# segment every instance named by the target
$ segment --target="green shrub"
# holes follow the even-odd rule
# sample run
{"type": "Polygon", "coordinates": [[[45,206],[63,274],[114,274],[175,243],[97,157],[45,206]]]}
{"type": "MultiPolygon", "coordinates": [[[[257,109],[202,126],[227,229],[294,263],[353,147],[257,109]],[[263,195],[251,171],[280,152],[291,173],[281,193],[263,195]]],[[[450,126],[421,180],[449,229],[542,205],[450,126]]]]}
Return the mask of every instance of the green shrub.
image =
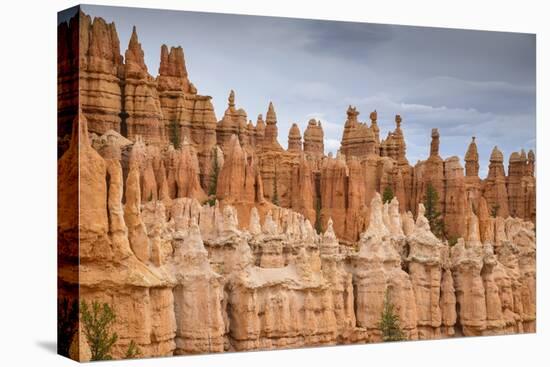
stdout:
{"type": "Polygon", "coordinates": [[[220,169],[216,148],[214,148],[214,152],[212,164],[212,168],[209,180],[208,195],[209,196],[213,196],[215,197],[217,190],[217,185],[220,169]]]}
{"type": "Polygon", "coordinates": [[[179,149],[181,145],[180,128],[178,122],[174,120],[175,121],[171,121],[168,127],[169,129],[169,136],[170,142],[174,147],[175,149],[179,149]]]}
{"type": "Polygon", "coordinates": [[[445,228],[444,223],[441,217],[441,214],[438,210],[438,204],[439,196],[432,184],[428,184],[426,191],[426,194],[424,202],[425,210],[425,216],[429,222],[431,231],[439,238],[442,239],[445,237],[445,228]]]}
{"type": "Polygon", "coordinates": [[[382,199],[383,203],[390,203],[394,196],[394,194],[392,188],[389,186],[388,186],[384,189],[382,199]]]}
{"type": "Polygon", "coordinates": [[[129,345],[127,350],[125,356],[126,359],[130,359],[138,357],[141,353],[141,351],[135,342],[132,340],[129,345]]]}
{"type": "Polygon", "coordinates": [[[111,307],[105,302],[102,306],[98,301],[93,301],[90,308],[86,302],[82,300],[80,309],[83,332],[86,337],[91,353],[91,361],[102,360],[112,360],[111,349],[118,339],[118,335],[111,331],[116,318],[115,314],[111,307]]]}
{"type": "Polygon", "coordinates": [[[449,247],[450,245],[451,247],[455,245],[458,241],[458,237],[456,236],[451,236],[448,240],[449,247]]]}
{"type": "Polygon", "coordinates": [[[279,200],[277,182],[277,174],[276,170],[274,175],[273,182],[273,192],[272,201],[275,205],[279,206],[279,200]]]}
{"type": "Polygon", "coordinates": [[[320,197],[317,197],[316,200],[316,206],[315,211],[316,209],[315,227],[316,231],[318,234],[322,234],[321,212],[321,201],[320,197]]]}
{"type": "Polygon", "coordinates": [[[500,205],[499,204],[495,204],[491,209],[491,216],[494,218],[496,218],[498,214],[500,207],[500,205]]]}
{"type": "Polygon", "coordinates": [[[394,312],[394,306],[390,300],[388,290],[386,290],[384,300],[384,307],[380,319],[379,323],[379,327],[382,333],[383,339],[385,342],[390,341],[400,341],[406,339],[404,334],[400,327],[399,322],[400,324],[398,315],[394,312]]]}

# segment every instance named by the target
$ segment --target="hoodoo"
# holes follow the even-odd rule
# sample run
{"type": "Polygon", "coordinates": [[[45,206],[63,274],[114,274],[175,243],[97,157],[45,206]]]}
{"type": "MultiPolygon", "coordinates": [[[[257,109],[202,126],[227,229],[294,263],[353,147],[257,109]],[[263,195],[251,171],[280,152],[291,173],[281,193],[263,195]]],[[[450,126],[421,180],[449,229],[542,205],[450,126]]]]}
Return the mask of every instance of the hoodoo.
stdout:
{"type": "MultiPolygon", "coordinates": [[[[536,185],[535,152],[512,152],[505,172],[503,154],[496,146],[491,153],[487,178],[479,178],[479,154],[475,136],[469,143],[462,163],[460,157],[441,157],[446,136],[434,127],[430,145],[424,147],[426,158],[412,165],[407,158],[407,116],[397,115],[384,139],[380,129],[388,127],[373,110],[368,123],[359,121],[360,111],[352,105],[342,112],[342,138],[337,155],[325,154],[325,134],[322,121],[314,119],[293,123],[288,133],[287,150],[280,145],[274,103],[253,123],[244,109],[237,106],[236,91],[230,90],[225,111],[218,120],[210,96],[200,94],[190,81],[182,47],[161,46],[158,76],[151,76],[135,27],[123,58],[115,25],[79,12],[73,21],[60,24],[60,108],[59,191],[60,284],[80,291],[81,300],[109,303],[118,316],[114,328],[119,338],[112,351],[113,358],[122,358],[133,341],[145,356],[249,350],[381,341],[384,337],[379,321],[387,299],[394,305],[405,340],[536,331],[535,257],[536,185]],[[80,279],[74,273],[75,252],[68,249],[70,239],[80,239],[80,279]],[[71,194],[80,197],[80,215],[75,217],[71,194]],[[79,74],[66,59],[81,61],[79,74]],[[75,32],[80,32],[80,47],[73,43],[75,32]],[[68,91],[72,85],[79,85],[78,96],[68,91]]],[[[85,337],[80,339],[79,360],[89,359],[85,337]]]]}

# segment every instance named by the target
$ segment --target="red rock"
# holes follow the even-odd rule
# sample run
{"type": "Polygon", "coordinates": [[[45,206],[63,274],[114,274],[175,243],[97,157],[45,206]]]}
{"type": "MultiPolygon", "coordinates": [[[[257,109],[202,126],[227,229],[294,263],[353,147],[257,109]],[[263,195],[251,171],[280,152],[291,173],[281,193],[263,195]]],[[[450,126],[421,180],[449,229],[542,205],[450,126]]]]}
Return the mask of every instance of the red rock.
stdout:
{"type": "Polygon", "coordinates": [[[230,204],[236,207],[242,223],[248,223],[250,210],[252,206],[263,201],[263,189],[260,176],[255,165],[253,157],[249,157],[239,143],[237,136],[233,135],[230,140],[225,152],[224,162],[219,174],[216,197],[225,204],[230,204]]]}
{"type": "Polygon", "coordinates": [[[277,119],[273,104],[274,103],[270,102],[266,116],[265,125],[265,131],[263,139],[263,145],[264,149],[268,149],[272,150],[281,151],[282,149],[277,139],[278,135],[277,123],[277,119]]]}
{"type": "Polygon", "coordinates": [[[255,131],[256,129],[256,145],[258,149],[262,149],[264,145],[265,131],[265,122],[264,122],[262,114],[259,114],[257,118],[256,126],[255,131]]]}
{"type": "Polygon", "coordinates": [[[349,106],[347,112],[347,119],[345,123],[344,128],[341,145],[340,152],[347,157],[355,156],[358,157],[363,157],[369,154],[373,154],[378,152],[379,136],[377,139],[377,134],[379,134],[379,130],[376,124],[376,113],[371,114],[373,124],[370,128],[364,123],[358,122],[358,115],[360,114],[355,107],[349,106]]]}
{"type": "Polygon", "coordinates": [[[417,205],[424,202],[425,197],[428,185],[432,185],[439,197],[439,203],[437,210],[444,214],[445,212],[445,202],[444,163],[442,159],[439,155],[439,133],[436,129],[432,129],[432,140],[430,148],[430,155],[428,159],[420,162],[415,165],[414,170],[413,197],[411,203],[417,205]]]}
{"type": "Polygon", "coordinates": [[[79,290],[82,300],[111,302],[121,322],[115,326],[120,339],[113,349],[113,358],[122,358],[130,340],[135,340],[145,356],[241,350],[376,341],[381,339],[379,320],[385,293],[389,293],[407,339],[423,339],[467,335],[487,335],[536,331],[536,254],[534,224],[535,214],[535,153],[512,153],[506,177],[501,153],[495,148],[486,181],[479,180],[479,156],[474,138],[465,155],[465,174],[457,156],[444,159],[439,154],[439,131],[433,130],[429,157],[412,167],[408,162],[401,116],[395,116],[395,129],[381,142],[376,110],[370,114],[371,126],[358,120],[359,111],[349,106],[338,157],[324,156],[324,135],[320,121],[310,120],[302,139],[296,123],[290,128],[288,150],[283,150],[278,142],[276,113],[271,102],[265,122],[260,114],[255,127],[242,109],[236,107],[234,91],[230,93],[227,109],[218,123],[210,97],[199,95],[189,79],[182,48],[162,46],[158,77],[149,76],[141,46],[134,29],[123,63],[114,26],[81,14],[82,22],[60,25],[60,108],[59,213],[58,227],[61,283],[79,290]],[[449,239],[459,237],[453,246],[431,234],[422,203],[428,183],[435,187],[449,239]],[[213,207],[205,203],[215,158],[220,168],[213,207]],[[75,25],[81,27],[81,76],[75,75],[75,25]],[[383,205],[379,194],[390,186],[396,197],[383,205]],[[82,100],[82,117],[74,119],[75,101],[82,100]],[[69,247],[80,240],[80,253],[69,247]],[[71,143],[67,138],[69,127],[74,127],[71,143]],[[80,270],[70,263],[80,259],[80,270]],[[313,225],[326,231],[317,235],[313,225]],[[80,83],[82,91],[70,91],[80,83]],[[498,204],[497,217],[491,214],[498,204]]]}
{"type": "Polygon", "coordinates": [[[125,78],[123,100],[123,109],[127,115],[125,121],[126,127],[120,130],[126,130],[128,138],[135,141],[137,136],[141,136],[147,144],[161,145],[166,141],[165,128],[163,121],[163,116],[156,83],[153,78],[149,75],[144,60],[144,53],[138,39],[136,29],[134,26],[125,57],[124,72],[125,78]]]}
{"type": "Polygon", "coordinates": [[[291,152],[296,153],[300,153],[302,150],[302,139],[300,131],[298,126],[295,122],[291,127],[289,131],[288,140],[288,151],[291,152]]]}
{"type": "Polygon", "coordinates": [[[464,158],[465,162],[466,176],[473,176],[478,177],[479,167],[479,157],[477,149],[477,146],[475,142],[475,137],[472,137],[472,140],[468,148],[464,158]]]}
{"type": "Polygon", "coordinates": [[[305,155],[314,159],[321,159],[324,155],[324,133],[320,122],[313,119],[310,119],[307,127],[304,133],[304,144],[303,144],[305,155]]]}
{"type": "Polygon", "coordinates": [[[176,174],[177,192],[177,198],[182,198],[187,197],[196,199],[200,202],[206,201],[206,195],[200,186],[199,173],[199,162],[194,148],[185,139],[178,159],[176,174]]]}
{"type": "Polygon", "coordinates": [[[129,41],[128,48],[125,53],[125,67],[124,69],[126,77],[127,78],[141,79],[146,77],[148,74],[147,67],[144,61],[144,53],[141,46],[139,42],[135,26],[134,25],[131,36],[129,41]]]}
{"type": "Polygon", "coordinates": [[[222,149],[227,147],[232,136],[235,135],[239,138],[240,145],[244,147],[249,147],[250,143],[246,112],[242,109],[237,109],[235,105],[235,94],[233,90],[231,90],[228,100],[228,106],[221,121],[218,122],[216,130],[217,143],[221,145],[222,149]]]}
{"type": "Polygon", "coordinates": [[[316,217],[315,205],[317,200],[314,189],[314,179],[310,164],[305,158],[304,156],[300,156],[299,164],[293,166],[292,181],[290,186],[291,192],[291,200],[290,207],[294,210],[304,215],[309,220],[312,225],[315,225],[316,217]]]}
{"type": "Polygon", "coordinates": [[[159,92],[166,91],[180,91],[186,93],[191,93],[192,86],[189,80],[182,47],[171,47],[169,52],[167,46],[163,44],[161,47],[161,56],[157,80],[158,88],[159,92]]]}
{"type": "Polygon", "coordinates": [[[464,171],[460,163],[459,157],[455,157],[447,158],[444,163],[445,175],[445,191],[444,219],[446,235],[449,238],[460,238],[465,232],[464,219],[467,202],[467,197],[464,180],[464,171]]]}
{"type": "Polygon", "coordinates": [[[487,202],[488,207],[492,211],[494,210],[498,216],[505,218],[509,216],[508,201],[508,195],[506,187],[506,180],[503,163],[503,156],[499,149],[495,146],[491,154],[490,160],[488,177],[484,181],[482,187],[483,195],[487,202]]]}
{"type": "Polygon", "coordinates": [[[121,71],[123,67],[123,59],[120,53],[119,41],[114,22],[109,24],[101,18],[96,18],[92,21],[90,16],[80,13],[79,17],[80,27],[79,43],[80,69],[79,88],[80,92],[79,101],[83,113],[89,122],[89,131],[102,134],[109,130],[120,132],[121,117],[120,116],[122,103],[121,98],[121,71]]]}
{"type": "Polygon", "coordinates": [[[531,169],[534,165],[534,154],[530,150],[529,161],[523,149],[520,154],[515,151],[510,157],[507,181],[507,188],[509,203],[510,216],[531,220],[534,218],[535,196],[535,180],[531,169]]]}

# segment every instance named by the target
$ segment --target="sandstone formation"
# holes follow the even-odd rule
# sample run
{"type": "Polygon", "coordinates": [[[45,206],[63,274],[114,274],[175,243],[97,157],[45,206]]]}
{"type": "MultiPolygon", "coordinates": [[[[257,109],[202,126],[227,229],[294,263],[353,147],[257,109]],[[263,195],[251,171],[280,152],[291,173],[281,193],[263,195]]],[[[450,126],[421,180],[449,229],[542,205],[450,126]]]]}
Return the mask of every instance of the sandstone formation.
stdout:
{"type": "MultiPolygon", "coordinates": [[[[324,155],[324,136],[320,121],[310,120],[305,128],[302,142],[298,124],[289,131],[289,149],[285,153],[278,142],[277,121],[274,105],[270,101],[265,121],[259,115],[256,126],[248,121],[246,111],[236,107],[234,90],[229,94],[228,108],[218,123],[209,97],[198,95],[195,86],[190,82],[182,48],[161,45],[159,75],[154,79],[148,72],[135,28],[122,58],[114,24],[108,24],[100,18],[92,20],[89,16],[79,14],[79,28],[74,23],[72,33],[67,22],[60,26],[60,40],[68,40],[77,30],[81,33],[79,51],[64,45],[59,53],[64,57],[60,65],[60,122],[65,132],[59,139],[66,145],[70,129],[69,114],[75,109],[69,87],[75,83],[70,67],[71,55],[78,51],[82,71],[78,80],[82,92],[80,98],[84,115],[89,119],[90,131],[100,135],[112,129],[133,141],[140,135],[145,143],[163,148],[170,142],[177,150],[186,137],[195,150],[199,164],[199,181],[203,191],[208,191],[216,146],[224,150],[234,134],[250,157],[257,156],[255,160],[263,182],[265,198],[273,202],[274,181],[277,180],[278,202],[285,207],[293,207],[291,195],[287,195],[292,179],[292,172],[299,163],[302,150],[313,169],[315,199],[323,207],[320,188],[324,155]]],[[[455,218],[461,214],[462,196],[473,198],[476,211],[481,196],[485,198],[490,210],[505,218],[510,215],[534,221],[536,214],[535,205],[534,152],[527,157],[520,154],[512,155],[508,175],[505,176],[499,153],[494,152],[489,177],[482,182],[478,177],[479,168],[477,148],[473,139],[465,156],[466,167],[464,180],[452,178],[445,185],[446,175],[459,174],[460,169],[455,160],[451,161],[453,168],[445,167],[446,163],[439,155],[439,133],[434,129],[429,158],[413,167],[408,163],[401,115],[395,117],[396,128],[381,140],[377,111],[370,113],[370,124],[358,121],[359,111],[350,105],[347,112],[340,152],[346,162],[354,157],[359,159],[366,177],[364,200],[356,207],[367,206],[374,193],[383,191],[389,185],[399,199],[401,212],[411,210],[414,214],[418,203],[423,202],[427,185],[433,185],[439,195],[439,211],[443,214],[449,237],[461,236],[463,230],[455,218]]],[[[358,239],[359,231],[336,225],[336,233],[341,237],[358,239]]],[[[369,219],[365,213],[361,220],[365,222],[369,219]]]]}
{"type": "Polygon", "coordinates": [[[482,186],[483,194],[490,208],[495,211],[497,215],[505,218],[509,216],[508,199],[508,194],[506,186],[506,179],[503,162],[503,153],[495,146],[491,154],[490,159],[489,171],[487,179],[484,181],[482,186]]]}
{"type": "Polygon", "coordinates": [[[235,94],[233,90],[231,90],[228,100],[228,106],[221,121],[220,120],[217,126],[217,141],[224,149],[228,144],[232,135],[238,136],[241,145],[249,145],[250,143],[248,132],[247,117],[246,112],[242,109],[237,109],[235,103],[235,94]]]}
{"type": "Polygon", "coordinates": [[[300,131],[298,126],[295,122],[289,131],[288,140],[288,150],[289,152],[298,153],[302,151],[302,139],[300,131]]]}
{"type": "Polygon", "coordinates": [[[265,126],[265,130],[263,140],[263,145],[264,149],[268,149],[278,151],[283,150],[277,140],[278,136],[277,119],[275,110],[272,102],[269,102],[268,110],[266,115],[265,126]]]}
{"type": "MultiPolygon", "coordinates": [[[[288,133],[288,149],[283,149],[278,139],[277,117],[273,104],[253,124],[244,108],[237,108],[235,91],[231,90],[221,120],[216,117],[210,96],[199,95],[189,78],[182,47],[161,46],[158,76],[150,76],[135,27],[123,58],[114,24],[81,13],[59,26],[58,133],[58,229],[60,297],[110,303],[117,314],[116,331],[120,338],[112,349],[114,358],[122,358],[131,340],[138,344],[142,357],[382,341],[380,318],[386,293],[393,304],[407,340],[461,336],[535,332],[536,317],[536,206],[535,153],[512,152],[506,173],[503,154],[496,146],[491,155],[487,179],[479,178],[479,154],[474,137],[467,148],[462,167],[459,157],[440,157],[440,132],[433,128],[428,157],[412,166],[406,156],[406,128],[400,115],[395,115],[395,128],[382,138],[376,110],[370,114],[370,123],[360,121],[358,108],[348,106],[339,153],[325,155],[322,122],[311,118],[304,127],[294,122],[288,133]],[[423,203],[430,184],[438,194],[437,210],[441,213],[445,230],[440,239],[432,233],[423,203]],[[390,188],[394,197],[384,203],[380,194],[390,188]]],[[[86,339],[81,336],[78,360],[88,359],[86,339]]]]}
{"type": "Polygon", "coordinates": [[[101,134],[109,130],[120,132],[122,104],[124,70],[123,58],[120,52],[120,45],[114,22],[109,24],[101,18],[92,18],[80,12],[78,17],[79,27],[71,32],[78,32],[77,36],[80,41],[78,50],[79,58],[79,75],[78,79],[79,97],[79,103],[83,113],[89,121],[89,130],[101,134]]]}
{"type": "Polygon", "coordinates": [[[308,123],[307,127],[304,133],[304,140],[303,149],[306,154],[314,159],[319,159],[324,156],[324,135],[321,124],[321,121],[317,121],[311,118],[308,123]]]}
{"type": "Polygon", "coordinates": [[[349,106],[347,112],[347,119],[344,125],[344,128],[340,152],[347,157],[352,156],[357,156],[359,157],[377,153],[379,149],[379,140],[377,141],[375,134],[379,132],[374,130],[376,126],[376,112],[374,112],[372,116],[374,118],[371,128],[365,123],[359,122],[358,117],[360,113],[355,107],[349,106]]]}
{"type": "Polygon", "coordinates": [[[134,140],[141,135],[149,144],[159,145],[165,142],[165,135],[162,112],[156,83],[153,77],[149,75],[144,60],[144,53],[138,39],[136,28],[134,27],[129,43],[128,48],[125,53],[124,78],[124,86],[122,100],[125,118],[121,127],[125,132],[129,139],[134,140]]]}

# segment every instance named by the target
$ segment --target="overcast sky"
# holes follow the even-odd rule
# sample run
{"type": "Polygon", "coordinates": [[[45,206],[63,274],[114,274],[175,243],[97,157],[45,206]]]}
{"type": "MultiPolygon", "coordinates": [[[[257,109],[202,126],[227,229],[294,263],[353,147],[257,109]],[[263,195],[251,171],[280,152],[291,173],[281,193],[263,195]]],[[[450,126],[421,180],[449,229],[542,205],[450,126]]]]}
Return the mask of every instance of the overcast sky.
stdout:
{"type": "Polygon", "coordinates": [[[145,61],[151,74],[157,75],[161,44],[183,47],[190,80],[195,84],[199,93],[212,96],[217,118],[221,119],[230,89],[235,89],[237,107],[245,109],[249,118],[255,122],[259,112],[265,115],[269,101],[273,101],[278,118],[279,140],[286,148],[289,127],[296,121],[302,132],[311,117],[321,119],[325,134],[325,151],[335,153],[339,147],[348,104],[355,105],[361,113],[359,119],[366,122],[370,111],[377,109],[382,138],[394,127],[394,114],[400,114],[407,145],[407,156],[411,164],[428,156],[431,128],[439,128],[441,136],[441,156],[445,158],[454,155],[463,156],[473,135],[477,137],[482,177],[486,176],[489,154],[495,144],[503,151],[507,163],[511,151],[535,148],[535,72],[535,35],[500,32],[494,32],[281,18],[94,6],[83,5],[85,13],[115,22],[123,53],[127,46],[133,24],[137,27],[138,36],[145,53],[145,61]]]}

